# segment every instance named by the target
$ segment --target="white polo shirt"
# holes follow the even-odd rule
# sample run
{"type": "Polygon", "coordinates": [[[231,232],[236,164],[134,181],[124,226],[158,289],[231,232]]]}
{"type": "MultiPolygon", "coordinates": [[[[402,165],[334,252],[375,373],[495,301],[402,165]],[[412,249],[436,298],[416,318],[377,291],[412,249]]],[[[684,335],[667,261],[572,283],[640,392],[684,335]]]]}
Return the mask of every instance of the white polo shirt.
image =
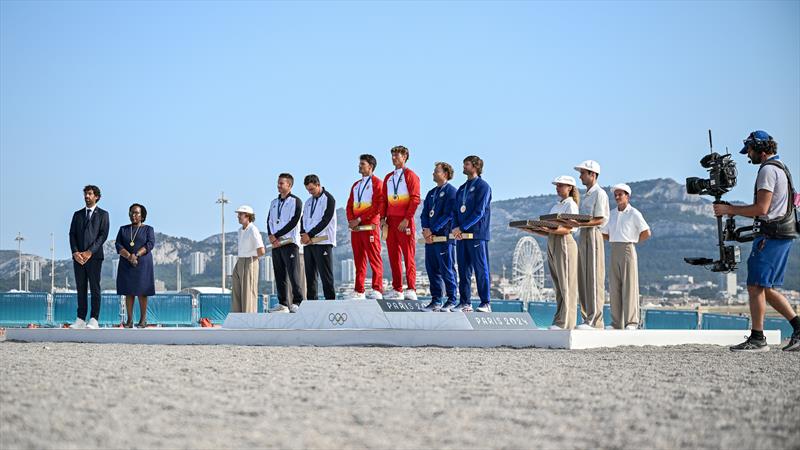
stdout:
{"type": "Polygon", "coordinates": [[[592,188],[588,189],[580,203],[579,209],[580,214],[589,215],[592,217],[601,217],[605,219],[600,226],[604,226],[607,222],[609,217],[609,201],[607,193],[596,183],[592,188]]]}
{"type": "Polygon", "coordinates": [[[257,249],[265,247],[262,236],[255,224],[251,223],[246,227],[248,228],[238,230],[238,257],[242,258],[245,257],[258,257],[257,249]]]}
{"type": "Polygon", "coordinates": [[[651,229],[639,211],[635,208],[628,204],[624,210],[620,211],[615,207],[611,212],[608,221],[601,229],[602,234],[609,234],[609,242],[615,243],[638,243],[640,234],[644,231],[651,229]]]}
{"type": "MultiPolygon", "coordinates": [[[[561,200],[552,206],[549,212],[551,214],[578,214],[579,209],[578,206],[570,196],[566,198],[561,200]]],[[[578,231],[578,228],[573,228],[571,231],[574,233],[578,231]]]]}

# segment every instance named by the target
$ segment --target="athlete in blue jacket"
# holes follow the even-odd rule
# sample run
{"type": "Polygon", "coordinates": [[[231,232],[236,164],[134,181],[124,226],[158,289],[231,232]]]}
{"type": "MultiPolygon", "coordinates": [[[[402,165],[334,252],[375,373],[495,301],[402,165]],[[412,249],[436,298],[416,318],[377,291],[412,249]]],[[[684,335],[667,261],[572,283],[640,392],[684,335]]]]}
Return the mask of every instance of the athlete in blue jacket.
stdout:
{"type": "Polygon", "coordinates": [[[459,281],[460,304],[451,310],[455,311],[472,312],[470,299],[471,289],[471,275],[475,273],[478,291],[481,302],[476,311],[483,312],[491,312],[490,301],[490,274],[488,256],[488,242],[490,238],[490,217],[491,189],[486,181],[481,178],[483,167],[483,161],[478,157],[473,155],[465,158],[463,162],[463,173],[469,178],[458,190],[456,194],[456,203],[453,215],[454,220],[452,233],[457,241],[457,257],[459,281]],[[472,233],[472,239],[464,239],[464,233],[472,233]]]}
{"type": "Polygon", "coordinates": [[[456,203],[456,188],[447,182],[453,178],[454,170],[450,164],[443,162],[437,162],[433,174],[433,179],[437,186],[429,191],[424,199],[420,222],[425,240],[425,266],[430,282],[430,289],[433,300],[424,309],[428,311],[438,311],[443,310],[443,286],[447,296],[447,301],[444,306],[444,310],[448,311],[457,305],[456,294],[457,286],[455,276],[454,265],[456,256],[455,241],[448,238],[452,227],[453,218],[452,214],[456,203]],[[443,242],[433,242],[435,237],[448,239],[443,242]]]}

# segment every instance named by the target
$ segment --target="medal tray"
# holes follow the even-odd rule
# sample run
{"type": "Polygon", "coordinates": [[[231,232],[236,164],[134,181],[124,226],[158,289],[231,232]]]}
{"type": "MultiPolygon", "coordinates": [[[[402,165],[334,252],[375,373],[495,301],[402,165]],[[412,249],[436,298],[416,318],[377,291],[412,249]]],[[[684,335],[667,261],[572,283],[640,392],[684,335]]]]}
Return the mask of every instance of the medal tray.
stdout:
{"type": "Polygon", "coordinates": [[[513,221],[509,223],[509,226],[513,228],[527,229],[538,228],[542,228],[557,229],[559,226],[559,224],[551,221],[537,220],[522,220],[520,221],[513,221]]]}
{"type": "Polygon", "coordinates": [[[568,214],[560,213],[558,214],[552,214],[542,215],[538,218],[543,221],[564,220],[573,220],[577,222],[582,223],[588,222],[592,220],[592,216],[588,215],[576,214],[568,214]]]}

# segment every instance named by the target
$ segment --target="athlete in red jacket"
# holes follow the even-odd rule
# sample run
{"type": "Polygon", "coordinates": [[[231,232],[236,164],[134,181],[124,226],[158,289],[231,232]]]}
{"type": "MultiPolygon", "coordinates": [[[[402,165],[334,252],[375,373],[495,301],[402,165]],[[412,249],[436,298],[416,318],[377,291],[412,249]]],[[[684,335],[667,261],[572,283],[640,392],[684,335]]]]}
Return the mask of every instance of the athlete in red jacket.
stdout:
{"type": "Polygon", "coordinates": [[[386,242],[392,275],[392,283],[393,291],[385,298],[416,300],[416,274],[415,251],[416,246],[415,225],[415,214],[420,202],[420,181],[418,176],[410,169],[405,166],[409,156],[408,148],[401,146],[391,148],[391,156],[395,170],[386,175],[383,183],[386,194],[385,210],[382,214],[383,218],[382,224],[388,227],[386,242]],[[402,263],[401,256],[405,261],[407,289],[403,293],[402,270],[402,263]]]}
{"type": "Polygon", "coordinates": [[[383,265],[381,254],[380,231],[380,217],[383,210],[385,199],[383,189],[383,184],[379,178],[373,175],[377,162],[374,156],[367,154],[360,155],[359,172],[363,177],[353,184],[347,203],[346,210],[348,225],[351,230],[351,239],[356,270],[355,289],[355,298],[365,299],[365,284],[367,265],[368,260],[373,271],[371,299],[382,299],[383,281],[382,273],[383,265]],[[365,231],[356,231],[358,226],[373,225],[374,229],[365,231]]]}

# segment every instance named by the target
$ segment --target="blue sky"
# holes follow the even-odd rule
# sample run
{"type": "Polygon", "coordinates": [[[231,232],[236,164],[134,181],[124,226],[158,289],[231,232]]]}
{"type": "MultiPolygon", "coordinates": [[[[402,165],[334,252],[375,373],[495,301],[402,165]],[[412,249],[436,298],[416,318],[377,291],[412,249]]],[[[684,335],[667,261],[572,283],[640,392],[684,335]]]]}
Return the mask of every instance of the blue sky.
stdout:
{"type": "MultiPolygon", "coordinates": [[[[67,233],[71,213],[82,206],[81,188],[90,182],[103,188],[101,206],[111,211],[112,235],[127,221],[127,205],[139,201],[149,208],[148,222],[164,233],[200,240],[219,231],[219,208],[214,202],[223,189],[233,205],[253,204],[262,228],[278,173],[316,174],[343,205],[361,152],[376,154],[381,176],[390,170],[389,148],[400,143],[411,149],[410,167],[420,173],[425,191],[432,186],[429,175],[434,161],[458,163],[469,153],[483,156],[495,200],[552,192],[551,178],[572,172],[577,161],[592,158],[603,164],[602,183],[705,175],[697,162],[707,150],[707,128],[714,130],[715,147],[737,149],[750,130],[764,128],[778,140],[782,156],[800,179],[800,2],[259,2],[41,2],[0,1],[0,249],[17,248],[13,238],[22,230],[26,252],[49,254],[49,233],[56,232],[57,257],[69,255],[67,233]]],[[[740,184],[727,198],[745,200],[751,196],[755,170],[739,157],[740,184]]],[[[231,207],[228,231],[235,229],[231,207]]]]}

